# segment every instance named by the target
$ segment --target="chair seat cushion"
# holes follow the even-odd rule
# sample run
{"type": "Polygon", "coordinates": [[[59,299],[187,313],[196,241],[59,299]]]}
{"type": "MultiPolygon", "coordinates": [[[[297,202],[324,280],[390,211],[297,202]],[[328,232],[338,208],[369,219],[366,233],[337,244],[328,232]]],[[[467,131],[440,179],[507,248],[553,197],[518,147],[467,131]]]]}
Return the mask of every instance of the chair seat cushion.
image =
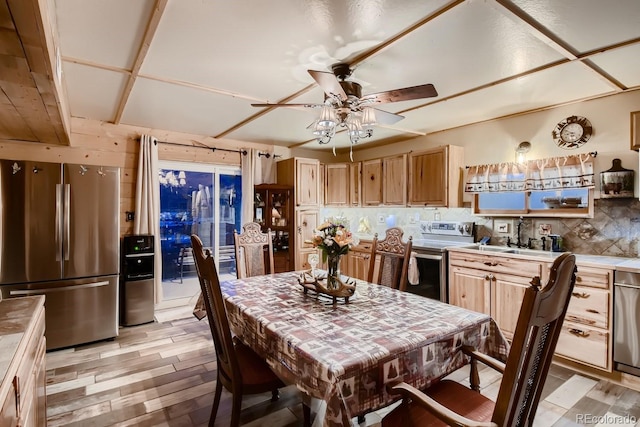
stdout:
{"type": "MultiPolygon", "coordinates": [[[[426,394],[444,406],[465,417],[475,421],[486,422],[491,421],[495,403],[481,394],[466,387],[454,381],[444,380],[425,390],[426,394]]],[[[410,413],[407,413],[407,405],[402,404],[385,416],[382,423],[382,427],[409,426],[444,426],[448,425],[437,418],[425,408],[415,403],[410,403],[408,406],[410,413]]]]}
{"type": "Polygon", "coordinates": [[[238,340],[233,340],[236,341],[235,350],[243,381],[244,386],[263,385],[272,385],[275,389],[284,385],[273,372],[264,359],[263,359],[250,348],[238,340]]]}

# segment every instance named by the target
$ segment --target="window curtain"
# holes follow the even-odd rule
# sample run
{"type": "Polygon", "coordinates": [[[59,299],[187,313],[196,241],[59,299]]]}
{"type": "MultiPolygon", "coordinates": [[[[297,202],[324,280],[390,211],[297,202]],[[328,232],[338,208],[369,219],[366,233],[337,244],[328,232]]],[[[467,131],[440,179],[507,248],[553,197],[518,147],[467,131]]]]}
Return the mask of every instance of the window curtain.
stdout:
{"type": "Polygon", "coordinates": [[[574,188],[594,188],[593,153],[582,154],[533,160],[521,164],[512,162],[495,164],[471,166],[468,168],[465,192],[475,193],[544,190],[554,190],[574,188]]]}
{"type": "Polygon", "coordinates": [[[242,195],[242,214],[241,223],[253,222],[254,216],[253,208],[254,206],[254,186],[260,184],[270,184],[276,182],[276,170],[273,151],[269,151],[253,149],[247,149],[247,155],[241,155],[242,195]]]}
{"type": "Polygon", "coordinates": [[[148,135],[142,135],[140,139],[139,158],[137,174],[136,189],[134,227],[134,234],[144,234],[153,235],[155,240],[154,249],[155,260],[154,273],[155,303],[159,303],[163,300],[162,283],[162,263],[160,237],[160,201],[158,153],[158,142],[156,138],[148,135]]]}
{"type": "MultiPolygon", "coordinates": [[[[257,155],[254,149],[247,149],[247,155],[241,155],[241,177],[242,199],[241,224],[253,221],[254,195],[254,163],[253,159],[257,155]]],[[[237,231],[241,233],[242,229],[237,231]]]]}

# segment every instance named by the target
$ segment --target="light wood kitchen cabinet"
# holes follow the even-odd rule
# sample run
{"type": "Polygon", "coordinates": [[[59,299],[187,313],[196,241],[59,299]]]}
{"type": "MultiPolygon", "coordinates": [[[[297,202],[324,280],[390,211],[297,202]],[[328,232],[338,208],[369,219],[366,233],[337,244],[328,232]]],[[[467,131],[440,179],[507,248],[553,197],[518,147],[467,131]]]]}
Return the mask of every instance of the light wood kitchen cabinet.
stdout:
{"type": "Polygon", "coordinates": [[[312,240],[314,235],[314,231],[319,224],[319,212],[316,210],[299,210],[297,214],[296,249],[295,264],[296,271],[310,269],[310,266],[308,262],[308,255],[311,253],[317,253],[318,249],[313,247],[313,245],[307,242],[312,240]]]}
{"type": "Polygon", "coordinates": [[[383,158],[383,180],[382,184],[383,192],[383,205],[406,206],[407,202],[407,155],[403,154],[396,156],[383,158]]]}
{"type": "Polygon", "coordinates": [[[534,276],[543,277],[547,271],[545,263],[539,261],[513,258],[508,256],[466,253],[450,251],[449,256],[449,300],[451,304],[491,315],[507,338],[512,339],[525,291],[534,276]]]}
{"type": "Polygon", "coordinates": [[[462,147],[448,145],[429,150],[410,153],[408,163],[408,206],[428,206],[461,207],[463,202],[461,181],[463,173],[464,151],[462,147]]]}
{"type": "Polygon", "coordinates": [[[362,162],[350,163],[349,172],[350,205],[353,206],[361,206],[362,180],[362,162]]]}
{"type": "Polygon", "coordinates": [[[46,382],[45,359],[46,344],[44,335],[45,323],[44,296],[39,296],[9,299],[0,302],[0,318],[5,319],[0,322],[0,334],[17,335],[22,335],[19,341],[10,339],[3,341],[4,345],[0,352],[0,371],[5,372],[0,385],[0,402],[2,409],[0,416],[0,425],[7,426],[35,427],[46,426],[46,382]]]}
{"type": "Polygon", "coordinates": [[[353,246],[341,262],[341,273],[350,277],[363,280],[367,280],[372,247],[372,241],[360,241],[359,245],[353,246]]]}
{"type": "Polygon", "coordinates": [[[322,206],[326,204],[326,196],[325,185],[326,179],[325,181],[326,173],[326,165],[321,163],[319,165],[319,189],[318,204],[322,206]]]}
{"type": "Polygon", "coordinates": [[[362,206],[377,206],[382,204],[382,180],[383,176],[382,171],[382,159],[374,159],[370,160],[362,161],[362,206]]]}
{"type": "Polygon", "coordinates": [[[577,263],[576,281],[556,349],[556,354],[578,362],[611,372],[612,368],[612,300],[611,292],[613,281],[613,269],[586,266],[577,263]]]}
{"type": "Polygon", "coordinates": [[[295,158],[290,158],[277,162],[277,184],[293,186],[295,190],[295,206],[302,208],[318,208],[320,204],[320,163],[317,159],[295,158]]]}
{"type": "Polygon", "coordinates": [[[487,314],[491,314],[491,283],[486,273],[482,271],[458,266],[451,266],[449,274],[449,303],[470,310],[487,314]]]}
{"type": "Polygon", "coordinates": [[[305,243],[305,240],[311,240],[313,236],[313,231],[320,225],[319,216],[320,199],[321,195],[320,188],[320,163],[317,159],[291,158],[277,162],[277,176],[278,184],[294,186],[295,221],[294,228],[294,264],[296,270],[309,269],[307,260],[308,254],[317,251],[309,244],[305,243]]]}
{"type": "Polygon", "coordinates": [[[350,165],[347,163],[340,163],[336,164],[325,164],[325,204],[328,206],[350,206],[350,177],[350,165]]]}
{"type": "Polygon", "coordinates": [[[406,206],[407,201],[406,194],[406,184],[407,180],[406,163],[406,154],[379,159],[366,160],[362,162],[362,179],[361,183],[362,195],[362,206],[368,206],[391,205],[406,206]]]}

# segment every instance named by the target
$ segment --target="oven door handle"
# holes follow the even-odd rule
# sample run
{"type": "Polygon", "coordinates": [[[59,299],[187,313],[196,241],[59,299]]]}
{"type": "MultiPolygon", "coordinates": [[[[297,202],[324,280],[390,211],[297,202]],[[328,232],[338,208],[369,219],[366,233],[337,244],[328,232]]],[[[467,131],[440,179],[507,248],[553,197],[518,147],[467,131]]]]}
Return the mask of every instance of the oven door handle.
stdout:
{"type": "Polygon", "coordinates": [[[433,260],[441,261],[443,257],[441,256],[443,255],[436,255],[420,253],[416,253],[415,257],[417,258],[433,260]]]}

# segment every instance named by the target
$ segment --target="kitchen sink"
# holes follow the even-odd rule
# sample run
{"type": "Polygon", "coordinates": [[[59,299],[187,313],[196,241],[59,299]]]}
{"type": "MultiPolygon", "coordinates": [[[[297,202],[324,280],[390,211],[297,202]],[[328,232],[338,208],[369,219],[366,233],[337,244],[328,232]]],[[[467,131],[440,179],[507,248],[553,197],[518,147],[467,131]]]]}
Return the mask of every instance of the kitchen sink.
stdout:
{"type": "Polygon", "coordinates": [[[479,251],[486,252],[490,252],[509,253],[515,253],[513,248],[506,247],[496,246],[478,245],[477,248],[479,251]]]}
{"type": "Polygon", "coordinates": [[[554,252],[523,248],[517,248],[498,246],[479,245],[475,248],[482,252],[490,252],[512,254],[524,255],[541,257],[550,258],[555,258],[561,254],[561,252],[554,252]]]}
{"type": "Polygon", "coordinates": [[[515,248],[510,250],[511,251],[507,253],[511,253],[523,255],[536,256],[542,257],[555,258],[563,252],[555,252],[538,250],[534,249],[520,248],[515,248]]]}

